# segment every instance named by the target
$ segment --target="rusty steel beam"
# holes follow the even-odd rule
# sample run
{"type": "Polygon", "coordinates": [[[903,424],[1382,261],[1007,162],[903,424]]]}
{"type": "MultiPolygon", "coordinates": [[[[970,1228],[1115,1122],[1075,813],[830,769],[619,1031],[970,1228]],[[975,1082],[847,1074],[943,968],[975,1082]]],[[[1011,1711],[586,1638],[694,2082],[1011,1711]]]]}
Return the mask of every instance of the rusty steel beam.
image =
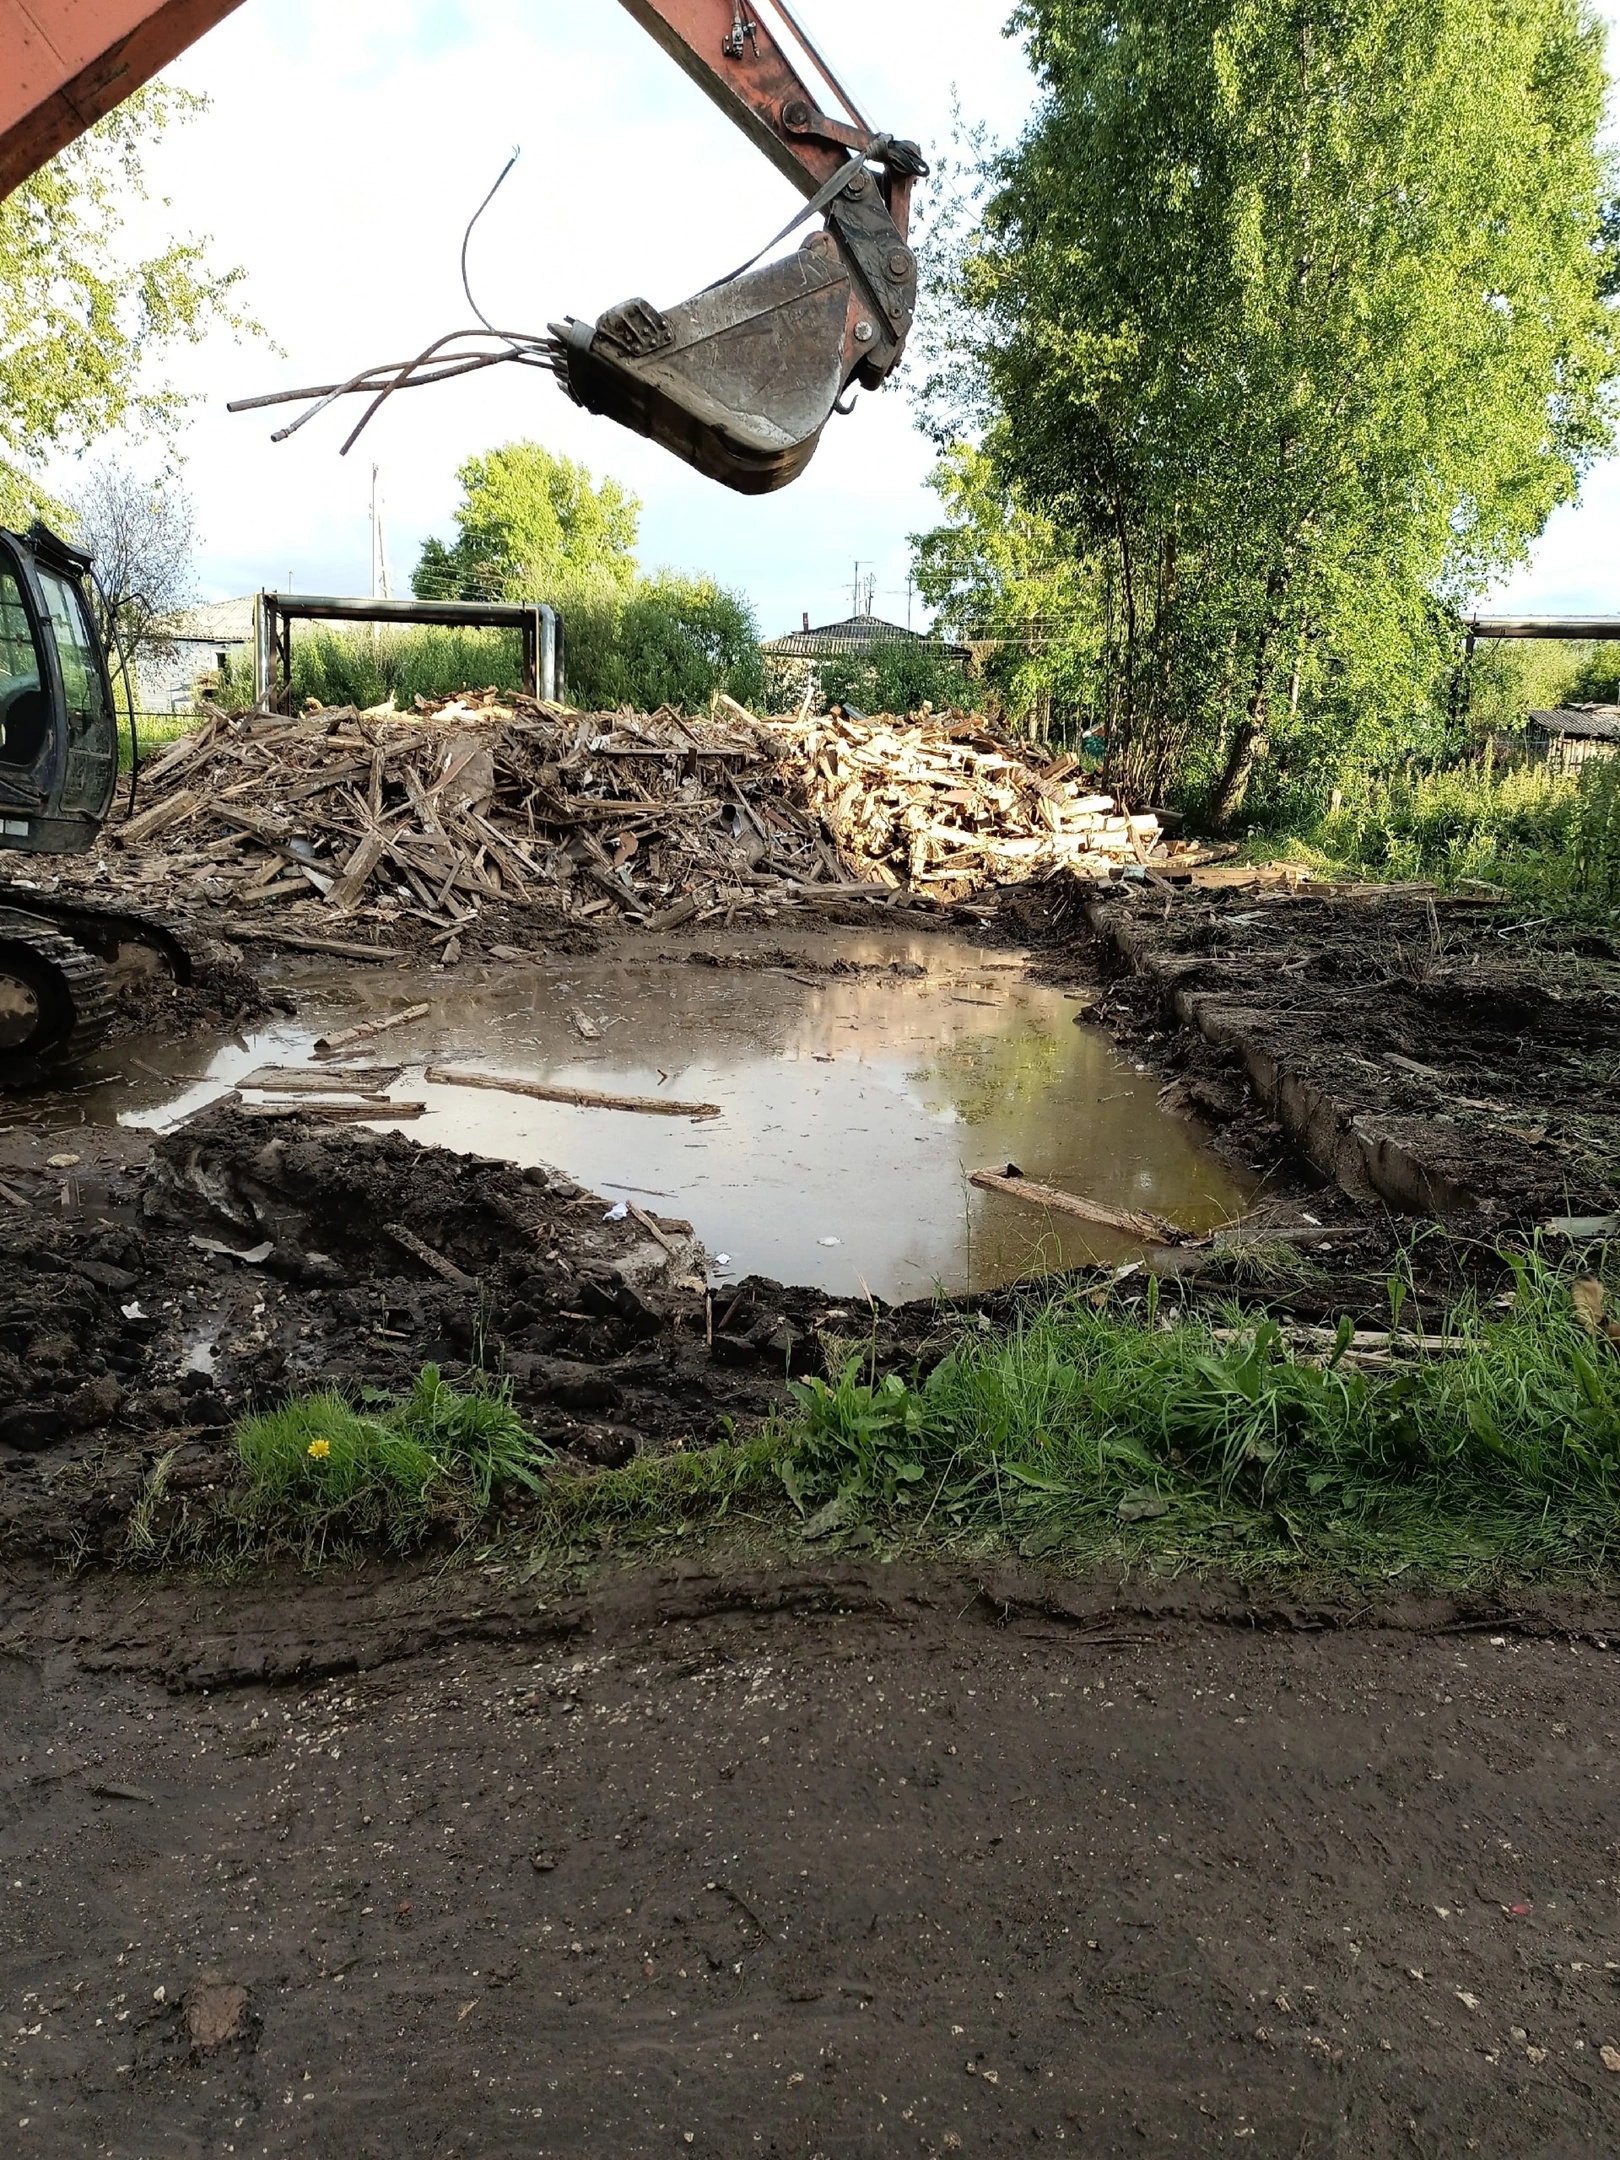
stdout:
{"type": "Polygon", "coordinates": [[[1463,625],[1468,639],[1512,640],[1610,641],[1620,639],[1620,617],[1542,617],[1520,618],[1474,616],[1463,625]]]}
{"type": "Polygon", "coordinates": [[[830,143],[795,137],[784,124],[783,113],[793,105],[814,112],[820,104],[764,21],[739,0],[620,0],[628,12],[794,186],[810,197],[846,161],[846,153],[830,143]]]}
{"type": "Polygon", "coordinates": [[[6,195],[240,5],[242,0],[0,0],[0,197],[6,195]]]}

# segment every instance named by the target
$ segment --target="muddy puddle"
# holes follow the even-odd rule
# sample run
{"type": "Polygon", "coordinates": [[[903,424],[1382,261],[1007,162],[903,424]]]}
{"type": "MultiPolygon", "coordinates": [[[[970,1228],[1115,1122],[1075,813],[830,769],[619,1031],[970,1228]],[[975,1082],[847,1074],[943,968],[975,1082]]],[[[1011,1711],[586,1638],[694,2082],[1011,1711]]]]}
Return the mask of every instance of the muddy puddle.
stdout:
{"type": "Polygon", "coordinates": [[[355,1056],[404,1068],[389,1094],[428,1108],[398,1129],[431,1144],[557,1167],[606,1196],[691,1220],[724,1276],[751,1274],[888,1299],[994,1287],[1036,1270],[1131,1256],[1130,1241],[969,1186],[970,1172],[1015,1163],[1031,1178],[1205,1230],[1243,1211],[1247,1189],[1189,1125],[1159,1110],[1156,1077],[1133,1066],[1102,1031],[1078,1018],[1075,997],[1031,981],[1021,960],[934,935],[844,933],[796,938],[777,966],[716,966],[666,945],[445,972],[377,972],[311,965],[286,974],[299,1011],[246,1036],[120,1042],[76,1089],[9,1107],[11,1123],[91,1122],[164,1130],[265,1065],[312,1065],[316,1038],[425,1000],[430,1014],[356,1049],[355,1056]],[[425,1082],[427,1066],[449,1065],[583,1089],[717,1103],[722,1115],[704,1122],[553,1104],[425,1082]]]}

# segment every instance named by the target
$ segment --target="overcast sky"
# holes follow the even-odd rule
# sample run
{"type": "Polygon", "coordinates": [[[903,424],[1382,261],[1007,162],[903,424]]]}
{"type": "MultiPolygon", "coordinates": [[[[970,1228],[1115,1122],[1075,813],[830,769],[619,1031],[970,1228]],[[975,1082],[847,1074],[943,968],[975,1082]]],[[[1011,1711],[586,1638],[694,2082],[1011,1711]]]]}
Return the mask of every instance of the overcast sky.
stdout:
{"type": "MultiPolygon", "coordinates": [[[[457,267],[462,226],[515,144],[524,154],[474,240],[475,293],[492,319],[534,331],[566,313],[587,318],[632,295],[678,302],[744,258],[787,221],[800,200],[611,0],[249,0],[169,72],[212,103],[152,161],[172,230],[210,234],[214,260],[247,267],[244,302],[283,351],[215,334],[168,372],[202,397],[184,431],[185,479],[199,511],[201,596],[217,599],[270,585],[349,593],[369,590],[371,464],[380,465],[395,590],[403,592],[424,536],[449,533],[459,462],[472,453],[527,434],[628,484],[643,500],[642,563],[705,571],[750,595],[766,634],[848,614],[856,558],[877,572],[877,613],[905,620],[908,535],[935,521],[928,450],[901,392],[861,398],[853,417],[834,420],[806,476],[781,494],[750,501],[720,489],[633,434],[575,409],[546,376],[512,368],[396,399],[346,460],[336,454],[346,429],[331,415],[280,447],[267,439],[284,415],[227,416],[228,397],[332,379],[368,362],[400,358],[467,320],[457,267]]],[[[954,102],[1003,137],[1016,132],[1032,94],[1021,52],[1002,35],[1006,0],[801,0],[795,9],[874,125],[943,146],[954,102]]],[[[1502,599],[1523,610],[1570,612],[1620,607],[1620,465],[1593,472],[1581,509],[1560,513],[1502,599]]]]}

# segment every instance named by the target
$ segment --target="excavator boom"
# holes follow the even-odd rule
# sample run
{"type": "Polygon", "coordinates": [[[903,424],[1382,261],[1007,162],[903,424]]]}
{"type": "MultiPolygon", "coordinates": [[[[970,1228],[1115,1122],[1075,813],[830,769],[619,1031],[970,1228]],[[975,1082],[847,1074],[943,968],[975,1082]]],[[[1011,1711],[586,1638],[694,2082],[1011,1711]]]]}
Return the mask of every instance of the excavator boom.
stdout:
{"type": "Polygon", "coordinates": [[[241,4],[241,0],[47,0],[0,0],[0,199],[7,194],[241,4]]]}
{"type": "MultiPolygon", "coordinates": [[[[916,308],[917,270],[907,239],[912,184],[926,169],[914,145],[872,132],[802,32],[785,0],[620,0],[628,12],[710,97],[824,220],[794,255],[740,271],[673,307],[634,297],[587,324],[568,318],[545,340],[499,338],[493,351],[421,359],[396,370],[384,393],[509,359],[550,367],[575,402],[651,437],[706,474],[743,493],[780,489],[804,470],[839,399],[853,386],[880,388],[901,358],[916,308]],[[807,83],[792,46],[819,81],[807,83]]],[[[2,196],[241,3],[229,0],[0,0],[0,192],[2,196]]],[[[322,400],[377,388],[372,372],[326,388],[322,400]]]]}

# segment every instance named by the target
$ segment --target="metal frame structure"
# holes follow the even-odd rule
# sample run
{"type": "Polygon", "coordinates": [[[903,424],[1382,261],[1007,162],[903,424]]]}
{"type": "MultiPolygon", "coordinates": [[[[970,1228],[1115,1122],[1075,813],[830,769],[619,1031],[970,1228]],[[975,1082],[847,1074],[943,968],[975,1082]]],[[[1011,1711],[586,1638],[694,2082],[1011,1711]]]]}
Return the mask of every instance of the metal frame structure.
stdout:
{"type": "Polygon", "coordinates": [[[565,644],[562,618],[551,606],[467,601],[390,601],[364,598],[261,592],[254,602],[254,693],[256,706],[269,712],[289,689],[292,673],[292,626],[294,622],[339,622],[516,629],[522,638],[525,694],[553,703],[561,699],[565,688],[565,644]]]}
{"type": "Polygon", "coordinates": [[[1476,617],[1465,623],[1465,654],[1471,657],[1478,640],[1528,640],[1603,641],[1620,639],[1620,619],[1609,618],[1559,617],[1531,618],[1476,617]]]}

